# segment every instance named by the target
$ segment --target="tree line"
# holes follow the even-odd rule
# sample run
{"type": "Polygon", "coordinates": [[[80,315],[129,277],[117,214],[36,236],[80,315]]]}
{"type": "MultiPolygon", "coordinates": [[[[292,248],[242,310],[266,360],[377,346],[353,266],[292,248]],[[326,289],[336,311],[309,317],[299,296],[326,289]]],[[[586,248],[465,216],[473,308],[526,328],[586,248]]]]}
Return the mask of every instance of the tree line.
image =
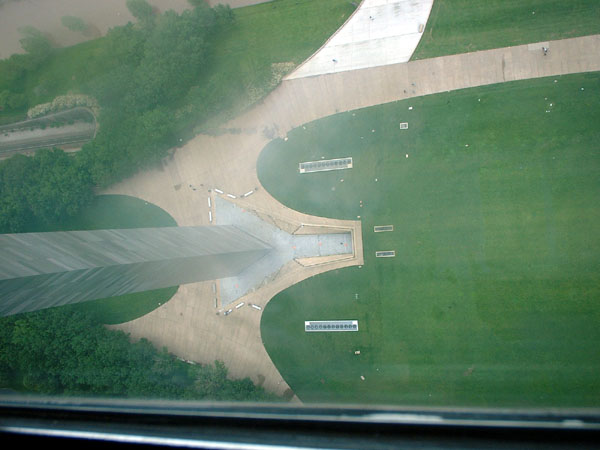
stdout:
{"type": "Polygon", "coordinates": [[[145,338],[132,344],[125,333],[106,329],[84,313],[53,308],[45,310],[0,319],[0,388],[46,395],[75,396],[97,396],[117,398],[253,401],[279,401],[278,397],[265,392],[263,388],[255,386],[249,378],[234,380],[228,378],[227,369],[221,361],[210,365],[191,365],[177,359],[165,349],[159,351],[145,338]]]}
{"type": "Polygon", "coordinates": [[[82,160],[71,156],[61,150],[40,150],[32,157],[17,154],[0,164],[0,233],[11,233],[31,231],[41,228],[46,224],[59,223],[66,218],[76,215],[82,207],[90,202],[93,196],[92,183],[89,171],[82,167],[82,160]]]}

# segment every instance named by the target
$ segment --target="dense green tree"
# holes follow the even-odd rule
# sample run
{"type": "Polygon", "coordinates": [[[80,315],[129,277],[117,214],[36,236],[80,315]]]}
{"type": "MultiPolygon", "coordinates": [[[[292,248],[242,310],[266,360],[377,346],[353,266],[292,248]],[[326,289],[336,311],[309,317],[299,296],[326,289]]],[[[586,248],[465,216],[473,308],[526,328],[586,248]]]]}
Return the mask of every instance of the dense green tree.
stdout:
{"type": "Polygon", "coordinates": [[[104,186],[158,161],[165,156],[168,148],[175,144],[173,115],[170,105],[175,104],[186,94],[195,82],[205,63],[211,34],[217,25],[216,13],[203,2],[200,6],[179,14],[171,10],[155,18],[153,27],[119,27],[108,33],[107,38],[114,54],[122,63],[116,68],[90,84],[90,90],[104,108],[99,119],[101,126],[95,140],[83,148],[84,159],[95,183],[104,186]]]}
{"type": "Polygon", "coordinates": [[[22,80],[27,70],[31,68],[31,64],[29,64],[29,55],[15,54],[8,59],[0,60],[0,89],[5,90],[14,90],[22,80]]]}
{"type": "Polygon", "coordinates": [[[42,223],[54,223],[64,218],[74,216],[84,204],[90,203],[93,194],[91,177],[88,170],[82,166],[80,160],[65,153],[61,150],[41,150],[32,157],[17,155],[0,163],[0,232],[24,232],[33,222],[42,223]]]}
{"type": "Polygon", "coordinates": [[[143,113],[136,122],[136,126],[132,142],[133,144],[129,148],[132,153],[130,156],[132,160],[139,161],[139,167],[146,167],[159,161],[164,155],[163,149],[168,148],[169,144],[173,144],[173,120],[171,114],[163,108],[156,108],[143,113]]]}
{"type": "MultiPolygon", "coordinates": [[[[173,109],[195,84],[205,65],[211,37],[219,26],[218,16],[229,16],[232,11],[221,7],[218,14],[203,1],[195,7],[180,14],[170,11],[155,17],[146,1],[129,0],[128,6],[138,18],[152,17],[152,26],[135,26],[130,23],[122,27],[114,27],[104,39],[107,51],[97,53],[101,55],[110,54],[110,65],[114,68],[90,79],[83,85],[83,91],[96,97],[103,109],[97,119],[100,126],[94,140],[83,147],[83,151],[74,158],[51,152],[34,157],[29,172],[31,176],[25,177],[12,188],[0,181],[0,211],[4,212],[0,220],[0,231],[25,231],[29,220],[45,223],[56,222],[74,213],[88,200],[92,185],[105,186],[159,161],[176,141],[173,109]],[[24,192],[18,186],[26,187],[24,192]]],[[[7,70],[0,70],[0,107],[23,110],[28,100],[20,93],[25,79],[36,65],[43,64],[42,55],[50,51],[49,43],[38,30],[30,27],[23,31],[27,37],[23,44],[31,54],[22,55],[0,62],[7,70]]],[[[36,78],[38,95],[43,95],[55,89],[59,79],[44,76],[36,78]]],[[[198,96],[214,96],[220,94],[210,87],[195,90],[198,96]]],[[[18,166],[0,164],[0,176],[10,177],[10,171],[18,166]]]]}
{"type": "Polygon", "coordinates": [[[37,181],[35,189],[29,191],[29,205],[34,215],[42,222],[51,223],[59,221],[61,218],[72,217],[79,211],[81,207],[90,202],[93,194],[91,188],[91,181],[88,171],[80,167],[77,159],[73,158],[61,150],[40,150],[33,158],[34,166],[33,170],[37,175],[37,181]]]}
{"type": "Polygon", "coordinates": [[[74,16],[62,16],[61,21],[62,25],[68,29],[74,32],[78,32],[85,33],[88,29],[87,24],[81,18],[74,16]]]}
{"type": "Polygon", "coordinates": [[[5,233],[13,233],[22,231],[33,219],[33,214],[29,206],[29,194],[36,182],[34,170],[34,165],[32,159],[23,155],[16,155],[0,163],[0,232],[5,233]]]}
{"type": "Polygon", "coordinates": [[[115,61],[115,67],[126,66],[137,67],[143,55],[144,44],[148,34],[131,23],[122,26],[111,28],[105,37],[105,43],[111,59],[115,61]]]}
{"type": "Polygon", "coordinates": [[[133,16],[140,21],[148,21],[154,16],[154,12],[152,6],[145,0],[127,0],[126,5],[128,9],[133,16]]]}
{"type": "Polygon", "coordinates": [[[168,11],[158,18],[154,29],[147,39],[144,46],[144,54],[136,73],[136,83],[129,100],[138,111],[149,109],[159,104],[171,102],[184,94],[200,71],[205,58],[208,47],[207,37],[216,20],[212,9],[198,8],[192,11],[186,11],[180,15],[172,11],[168,11]]]}
{"type": "Polygon", "coordinates": [[[24,50],[38,61],[43,61],[49,56],[52,50],[52,46],[50,42],[43,33],[34,27],[30,26],[20,27],[19,31],[23,37],[19,41],[24,50]]]}
{"type": "Polygon", "coordinates": [[[0,387],[41,394],[90,396],[189,399],[234,400],[275,400],[273,396],[266,394],[262,388],[258,388],[249,380],[231,380],[227,378],[227,368],[218,360],[214,365],[189,365],[178,360],[165,349],[158,351],[147,339],[132,343],[123,332],[106,329],[87,315],[59,308],[45,310],[0,319],[0,387]]]}
{"type": "Polygon", "coordinates": [[[26,104],[26,99],[24,95],[19,93],[14,93],[8,90],[0,91],[0,110],[17,110],[23,108],[26,104]]]}
{"type": "Polygon", "coordinates": [[[224,25],[229,24],[233,22],[235,18],[234,13],[231,7],[227,3],[226,5],[222,4],[218,4],[212,9],[215,11],[216,19],[220,25],[224,25]]]}
{"type": "Polygon", "coordinates": [[[119,109],[114,109],[109,105],[119,105],[123,103],[123,99],[128,96],[134,86],[136,66],[123,64],[108,72],[99,77],[95,78],[93,83],[89,86],[89,91],[98,101],[104,108],[99,120],[103,129],[106,120],[109,116],[108,111],[114,111],[118,113],[119,109]]]}

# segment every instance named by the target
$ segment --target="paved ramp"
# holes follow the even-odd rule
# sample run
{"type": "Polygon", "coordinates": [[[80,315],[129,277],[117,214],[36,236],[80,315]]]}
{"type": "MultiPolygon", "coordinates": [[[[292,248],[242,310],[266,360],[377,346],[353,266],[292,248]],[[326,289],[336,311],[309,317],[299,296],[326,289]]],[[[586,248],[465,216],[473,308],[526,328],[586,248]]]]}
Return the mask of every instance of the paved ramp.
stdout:
{"type": "Polygon", "coordinates": [[[263,220],[251,212],[243,209],[232,203],[219,197],[215,197],[215,218],[217,223],[222,226],[231,225],[266,243],[271,247],[271,251],[262,258],[241,272],[229,277],[222,277],[220,284],[220,294],[221,306],[226,307],[248,293],[271,281],[282,268],[286,264],[298,258],[305,258],[336,255],[352,255],[352,237],[349,231],[345,233],[315,234],[301,235],[290,234],[263,220]]]}
{"type": "Polygon", "coordinates": [[[433,0],[364,0],[344,25],[311,57],[286,79],[292,79],[400,63],[409,61],[421,38],[433,4],[433,0]]]}

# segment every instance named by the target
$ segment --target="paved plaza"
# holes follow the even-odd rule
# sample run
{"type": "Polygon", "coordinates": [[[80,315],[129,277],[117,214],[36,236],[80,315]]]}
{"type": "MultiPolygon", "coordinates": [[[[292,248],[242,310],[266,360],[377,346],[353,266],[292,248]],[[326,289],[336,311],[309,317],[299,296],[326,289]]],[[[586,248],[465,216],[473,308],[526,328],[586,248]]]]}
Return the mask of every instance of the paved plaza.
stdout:
{"type": "Polygon", "coordinates": [[[217,196],[214,201],[215,207],[215,222],[220,225],[231,225],[251,235],[268,244],[272,248],[269,252],[238,275],[220,279],[220,306],[224,309],[248,293],[271,281],[286,264],[301,258],[322,257],[336,255],[347,255],[352,258],[352,237],[350,232],[342,233],[315,234],[303,235],[293,234],[282,230],[276,226],[263,220],[250,210],[244,209],[227,200],[217,196]]]}

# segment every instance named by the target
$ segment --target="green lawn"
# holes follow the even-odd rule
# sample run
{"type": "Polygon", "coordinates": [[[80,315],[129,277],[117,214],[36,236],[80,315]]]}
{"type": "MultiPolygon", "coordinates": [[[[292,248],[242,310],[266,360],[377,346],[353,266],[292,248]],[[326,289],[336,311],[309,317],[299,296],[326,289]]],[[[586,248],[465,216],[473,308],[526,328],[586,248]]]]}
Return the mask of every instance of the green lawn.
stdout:
{"type": "Polygon", "coordinates": [[[199,79],[199,100],[195,100],[194,89],[181,108],[180,120],[183,125],[195,118],[188,113],[189,104],[203,109],[208,100],[210,106],[208,122],[195,131],[217,127],[264,96],[275,87],[272,64],[287,63],[298,65],[306,59],[322,45],[344,22],[355,9],[348,0],[280,0],[272,2],[235,9],[235,23],[222,31],[214,40],[214,45],[211,49],[207,71],[199,79]]]}
{"type": "Polygon", "coordinates": [[[288,141],[276,140],[266,147],[259,158],[258,171],[263,186],[286,206],[315,215],[362,220],[365,264],[316,276],[277,295],[265,309],[260,329],[269,355],[293,390],[304,402],[335,402],[465,406],[597,406],[600,402],[600,286],[597,279],[600,272],[600,128],[600,73],[591,73],[510,83],[417,98],[332,116],[292,130],[288,141]],[[303,320],[359,319],[359,333],[304,333],[303,320]],[[352,155],[354,169],[299,175],[298,162],[352,155]],[[375,259],[375,250],[396,250],[396,259],[375,259]],[[394,224],[394,233],[373,233],[373,225],[394,224]],[[409,122],[409,130],[399,130],[399,122],[409,122]]]}
{"type": "Polygon", "coordinates": [[[417,49],[413,55],[413,59],[419,59],[536,42],[574,37],[600,33],[600,2],[595,0],[435,0],[423,37],[417,49]]]}
{"type": "MultiPolygon", "coordinates": [[[[32,231],[58,231],[131,228],[178,226],[176,222],[167,212],[156,206],[137,198],[121,195],[103,195],[95,197],[91,205],[87,206],[79,215],[60,227],[56,226],[50,228],[33,230],[32,231]]],[[[61,307],[62,310],[70,308],[74,311],[80,311],[92,314],[97,321],[104,324],[115,324],[129,321],[142,316],[157,308],[161,304],[165,303],[176,293],[178,286],[166,288],[80,303],[61,307]]]]}
{"type": "Polygon", "coordinates": [[[26,231],[31,232],[64,231],[81,230],[89,230],[117,228],[143,228],[173,226],[177,226],[176,221],[165,211],[157,206],[135,197],[120,195],[101,195],[95,197],[90,205],[84,207],[78,215],[59,224],[49,225],[31,224],[32,228],[26,231]]]}

